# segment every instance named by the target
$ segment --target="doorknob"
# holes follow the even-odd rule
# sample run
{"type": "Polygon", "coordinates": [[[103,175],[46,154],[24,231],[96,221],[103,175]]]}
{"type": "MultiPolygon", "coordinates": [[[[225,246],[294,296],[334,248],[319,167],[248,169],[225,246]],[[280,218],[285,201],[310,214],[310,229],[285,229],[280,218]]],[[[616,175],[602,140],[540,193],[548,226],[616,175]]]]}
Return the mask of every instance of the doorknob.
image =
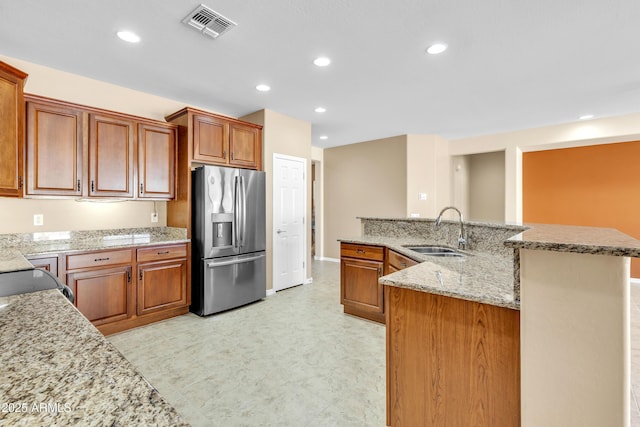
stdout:
{"type": "Polygon", "coordinates": [[[276,232],[278,233],[276,234],[282,234],[280,233],[286,232],[286,230],[282,230],[278,229],[276,232]]]}

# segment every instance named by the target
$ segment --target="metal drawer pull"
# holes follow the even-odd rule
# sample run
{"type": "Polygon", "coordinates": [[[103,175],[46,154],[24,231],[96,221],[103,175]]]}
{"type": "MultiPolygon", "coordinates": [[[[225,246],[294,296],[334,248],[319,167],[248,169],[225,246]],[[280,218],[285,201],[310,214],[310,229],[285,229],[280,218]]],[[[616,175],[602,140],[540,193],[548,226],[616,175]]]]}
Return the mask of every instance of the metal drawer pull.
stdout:
{"type": "Polygon", "coordinates": [[[364,250],[360,249],[356,249],[356,253],[366,254],[365,253],[367,252],[364,250]]]}
{"type": "Polygon", "coordinates": [[[407,266],[408,265],[404,262],[400,262],[401,267],[406,268],[407,266]]]}
{"type": "Polygon", "coordinates": [[[157,252],[158,256],[159,255],[169,254],[171,252],[169,251],[164,251],[162,252],[157,252]]]}
{"type": "Polygon", "coordinates": [[[105,258],[98,258],[94,259],[94,262],[107,261],[111,258],[107,257],[105,258]]]}

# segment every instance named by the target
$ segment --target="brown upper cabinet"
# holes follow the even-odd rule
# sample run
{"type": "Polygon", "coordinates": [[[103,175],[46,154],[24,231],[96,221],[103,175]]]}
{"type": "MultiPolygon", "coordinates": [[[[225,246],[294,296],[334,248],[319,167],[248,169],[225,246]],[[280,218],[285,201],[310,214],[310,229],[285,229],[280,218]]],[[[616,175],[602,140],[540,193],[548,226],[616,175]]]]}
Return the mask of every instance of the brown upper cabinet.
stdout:
{"type": "Polygon", "coordinates": [[[45,195],[78,196],[82,195],[83,112],[79,109],[64,105],[39,102],[27,102],[27,170],[26,195],[45,195]]]}
{"type": "Polygon", "coordinates": [[[117,117],[101,114],[89,114],[89,195],[93,197],[106,197],[133,198],[135,194],[134,189],[134,167],[135,143],[134,139],[135,133],[135,122],[130,119],[117,117]]]}
{"type": "Polygon", "coordinates": [[[138,197],[156,199],[161,198],[172,199],[175,195],[175,179],[177,146],[176,129],[162,126],[147,124],[138,124],[138,197]]]}
{"type": "Polygon", "coordinates": [[[32,95],[26,95],[27,127],[27,175],[26,196],[63,196],[97,198],[144,199],[172,199],[175,194],[175,182],[177,147],[177,127],[171,124],[125,115],[32,95]]]}
{"type": "Polygon", "coordinates": [[[24,84],[27,74],[0,61],[0,196],[21,197],[23,192],[23,155],[24,147],[23,143],[24,137],[23,131],[24,127],[24,101],[23,92],[24,84]]]}
{"type": "Polygon", "coordinates": [[[188,146],[188,160],[193,162],[262,170],[262,126],[223,116],[217,115],[188,107],[166,117],[166,120],[177,124],[183,127],[180,134],[188,146]]]}

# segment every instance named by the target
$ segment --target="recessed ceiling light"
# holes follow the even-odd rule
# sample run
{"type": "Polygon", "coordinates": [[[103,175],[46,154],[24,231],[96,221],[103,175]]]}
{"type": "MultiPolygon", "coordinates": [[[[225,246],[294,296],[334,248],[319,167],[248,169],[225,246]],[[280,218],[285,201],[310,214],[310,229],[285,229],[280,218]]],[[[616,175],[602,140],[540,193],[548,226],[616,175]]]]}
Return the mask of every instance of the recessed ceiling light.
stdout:
{"type": "Polygon", "coordinates": [[[318,113],[322,113],[326,112],[326,108],[322,107],[316,107],[314,111],[318,113]]]}
{"type": "Polygon", "coordinates": [[[442,43],[435,43],[427,48],[426,51],[427,53],[435,55],[443,52],[447,49],[447,45],[442,43]]]}
{"type": "Polygon", "coordinates": [[[136,34],[132,32],[128,31],[117,31],[117,36],[121,39],[130,43],[137,43],[141,40],[139,36],[136,34]]]}
{"type": "Polygon", "coordinates": [[[595,116],[591,114],[586,114],[588,115],[583,115],[579,117],[579,120],[586,120],[591,119],[595,116]]]}
{"type": "Polygon", "coordinates": [[[324,135],[323,135],[318,138],[322,140],[327,140],[328,138],[328,136],[324,135]]]}
{"type": "Polygon", "coordinates": [[[271,87],[265,84],[258,84],[256,87],[257,90],[263,92],[265,92],[270,91],[271,87]]]}
{"type": "Polygon", "coordinates": [[[323,67],[328,66],[331,62],[331,60],[329,58],[325,57],[317,57],[313,62],[316,66],[323,67]]]}

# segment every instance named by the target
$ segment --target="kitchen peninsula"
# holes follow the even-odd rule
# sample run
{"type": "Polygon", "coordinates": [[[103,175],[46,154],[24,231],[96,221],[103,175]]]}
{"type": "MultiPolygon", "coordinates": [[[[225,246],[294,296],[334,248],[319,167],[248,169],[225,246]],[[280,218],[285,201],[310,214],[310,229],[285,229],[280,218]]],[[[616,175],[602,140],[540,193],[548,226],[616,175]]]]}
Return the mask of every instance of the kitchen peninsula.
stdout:
{"type": "Polygon", "coordinates": [[[387,328],[387,424],[391,426],[416,425],[567,426],[624,426],[629,424],[629,257],[640,256],[640,242],[615,230],[594,228],[539,225],[525,227],[500,224],[466,223],[468,245],[464,256],[432,257],[410,252],[407,246],[436,245],[453,247],[459,232],[458,221],[443,222],[441,229],[433,229],[434,220],[361,218],[363,236],[342,240],[343,244],[373,245],[387,251],[397,251],[422,263],[379,278],[379,283],[385,287],[384,311],[387,328]]]}

